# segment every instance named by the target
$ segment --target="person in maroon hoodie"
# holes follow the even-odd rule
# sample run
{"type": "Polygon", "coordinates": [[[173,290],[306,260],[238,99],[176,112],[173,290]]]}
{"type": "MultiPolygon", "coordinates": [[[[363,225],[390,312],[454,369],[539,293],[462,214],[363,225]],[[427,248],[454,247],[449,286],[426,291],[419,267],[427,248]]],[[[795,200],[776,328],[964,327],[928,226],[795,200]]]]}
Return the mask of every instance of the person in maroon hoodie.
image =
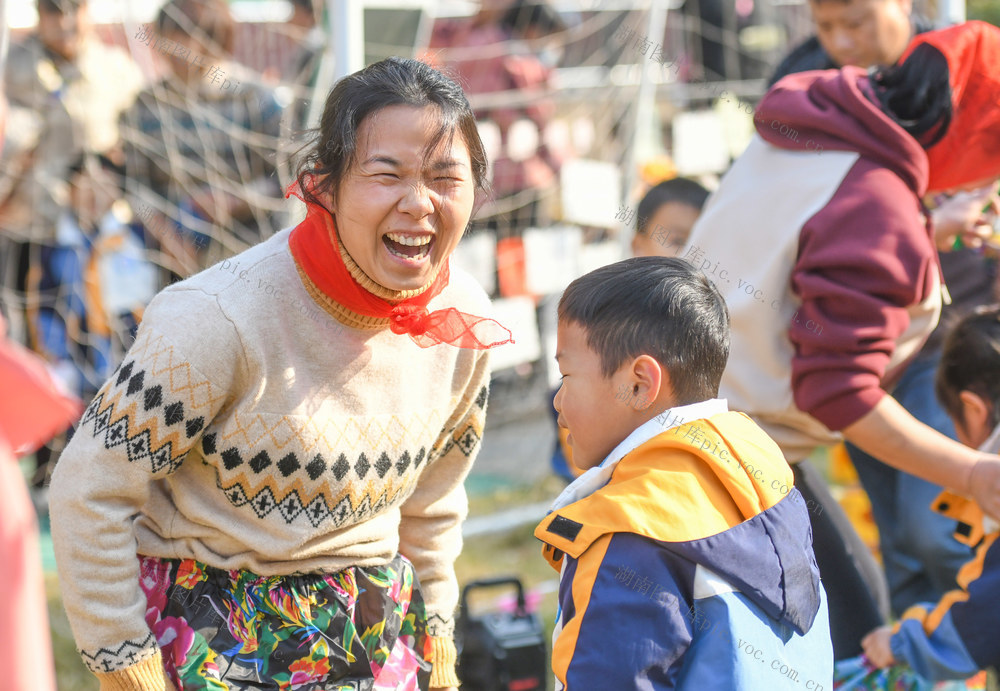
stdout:
{"type": "Polygon", "coordinates": [[[933,226],[921,200],[927,192],[980,189],[1000,177],[1000,29],[979,21],[916,36],[898,66],[868,71],[855,67],[790,75],[779,82],[762,100],[755,115],[756,136],[710,199],[686,246],[686,257],[714,280],[727,300],[732,322],[732,354],[719,391],[733,409],[746,411],[775,439],[794,468],[796,485],[810,503],[816,555],[828,594],[836,660],[859,654],[862,635],[881,623],[887,607],[884,579],[807,456],[815,449],[845,438],[887,464],[975,498],[988,513],[1000,517],[1000,457],[971,450],[917,421],[886,393],[932,331],[947,295],[942,283],[933,226]]]}
{"type": "MultiPolygon", "coordinates": [[[[897,617],[917,603],[937,601],[947,592],[956,588],[958,570],[973,556],[971,548],[953,539],[954,521],[930,509],[942,487],[885,464],[849,443],[844,446],[872,505],[892,613],[897,617]]],[[[963,193],[933,200],[932,215],[944,282],[951,297],[951,303],[944,305],[937,327],[897,381],[891,395],[917,419],[956,440],[953,422],[934,396],[934,378],[946,333],[962,318],[978,306],[993,303],[998,264],[974,244],[954,251],[955,239],[940,231],[949,223],[957,236],[975,223],[992,188],[977,193],[963,193]]],[[[808,0],[816,34],[791,52],[782,62],[771,79],[771,85],[791,73],[853,65],[864,67],[897,64],[915,35],[932,30],[933,25],[913,10],[911,0],[808,0]]]]}

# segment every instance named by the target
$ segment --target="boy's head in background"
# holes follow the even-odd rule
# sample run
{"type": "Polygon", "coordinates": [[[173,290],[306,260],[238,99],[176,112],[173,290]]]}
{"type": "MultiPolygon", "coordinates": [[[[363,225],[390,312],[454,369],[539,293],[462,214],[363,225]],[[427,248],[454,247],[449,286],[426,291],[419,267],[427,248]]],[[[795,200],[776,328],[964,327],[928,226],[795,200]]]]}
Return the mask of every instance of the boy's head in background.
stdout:
{"type": "Polygon", "coordinates": [[[961,320],[947,336],[936,378],[936,395],[954,423],[958,440],[970,447],[977,448],[983,444],[1000,422],[1000,305],[981,308],[961,320]]]}
{"type": "Polygon", "coordinates": [[[634,256],[675,256],[678,250],[686,244],[692,228],[697,220],[710,193],[701,184],[686,178],[674,178],[655,185],[649,190],[640,202],[637,211],[636,231],[632,239],[632,251],[634,256]]]}
{"type": "Polygon", "coordinates": [[[97,227],[103,217],[123,195],[121,189],[125,171],[103,155],[84,154],[68,167],[69,179],[69,195],[70,207],[81,228],[88,231],[97,227]]]}
{"type": "Polygon", "coordinates": [[[583,470],[597,465],[637,427],[669,408],[715,398],[728,357],[730,336],[728,311],[720,292],[704,275],[683,259],[639,256],[602,267],[571,282],[558,305],[557,355],[562,381],[554,401],[560,426],[568,429],[574,464],[583,470]]]}

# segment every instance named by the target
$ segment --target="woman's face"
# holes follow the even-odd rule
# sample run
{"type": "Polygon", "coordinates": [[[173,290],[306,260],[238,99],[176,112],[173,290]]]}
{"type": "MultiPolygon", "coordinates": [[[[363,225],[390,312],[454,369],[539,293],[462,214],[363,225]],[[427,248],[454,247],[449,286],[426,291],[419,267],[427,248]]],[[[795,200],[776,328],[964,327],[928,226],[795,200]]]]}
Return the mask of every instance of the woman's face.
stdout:
{"type": "Polygon", "coordinates": [[[332,205],[340,238],[346,250],[366,275],[380,285],[393,290],[411,290],[427,285],[445,264],[461,238],[473,211],[475,188],[468,147],[459,133],[440,142],[433,151],[427,148],[439,126],[437,108],[395,105],[384,108],[368,116],[358,128],[356,159],[338,185],[336,201],[332,205]]]}

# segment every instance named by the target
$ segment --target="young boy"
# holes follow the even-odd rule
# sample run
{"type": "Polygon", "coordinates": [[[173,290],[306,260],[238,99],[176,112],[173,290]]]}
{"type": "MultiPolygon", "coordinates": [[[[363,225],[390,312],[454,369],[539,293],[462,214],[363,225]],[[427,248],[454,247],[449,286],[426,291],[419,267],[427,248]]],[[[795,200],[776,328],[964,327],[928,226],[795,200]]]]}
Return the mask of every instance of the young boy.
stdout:
{"type": "MultiPolygon", "coordinates": [[[[959,588],[946,594],[938,603],[911,607],[894,626],[875,629],[862,642],[866,656],[876,668],[905,663],[929,681],[969,678],[981,669],[1000,666],[1000,636],[998,632],[1000,607],[1000,524],[985,515],[975,502],[945,491],[935,501],[933,509],[959,521],[955,536],[960,542],[977,548],[974,558],[963,566],[958,575],[959,588]]],[[[980,309],[962,320],[949,335],[944,347],[936,381],[937,396],[953,421],[959,442],[987,453],[1000,452],[1000,306],[980,309]]]]}
{"type": "Polygon", "coordinates": [[[588,470],[565,489],[535,532],[547,559],[560,572],[559,609],[553,640],[553,667],[560,690],[581,691],[588,689],[831,689],[832,652],[825,600],[814,557],[806,508],[778,447],[744,414],[727,411],[726,401],[715,398],[729,350],[728,312],[719,291],[701,272],[677,258],[637,257],[600,268],[570,283],[559,304],[557,358],[563,379],[555,400],[560,426],[567,428],[575,463],[588,470]]]}
{"type": "MultiPolygon", "coordinates": [[[[632,256],[676,256],[687,240],[710,192],[694,180],[678,177],[661,182],[649,189],[637,206],[636,229],[631,242],[632,256]]],[[[570,482],[582,473],[581,469],[572,463],[572,454],[565,439],[566,430],[559,427],[551,461],[553,472],[570,482]]]]}

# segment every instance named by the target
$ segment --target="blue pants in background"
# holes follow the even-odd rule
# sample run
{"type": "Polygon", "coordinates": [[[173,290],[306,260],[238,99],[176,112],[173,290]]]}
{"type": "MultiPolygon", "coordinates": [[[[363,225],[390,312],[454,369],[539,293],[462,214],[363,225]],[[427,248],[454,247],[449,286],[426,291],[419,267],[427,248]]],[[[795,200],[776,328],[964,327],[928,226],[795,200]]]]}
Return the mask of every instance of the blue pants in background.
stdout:
{"type": "MultiPolygon", "coordinates": [[[[910,606],[923,602],[936,603],[944,593],[956,587],[955,579],[959,568],[972,557],[971,549],[952,538],[956,522],[932,511],[929,506],[943,488],[882,463],[848,443],[847,450],[872,505],[874,519],[879,532],[884,568],[890,591],[890,603],[894,614],[899,616],[910,606]]],[[[938,402],[934,392],[934,379],[940,355],[920,357],[909,365],[891,395],[918,420],[955,440],[953,423],[938,402]]]]}

